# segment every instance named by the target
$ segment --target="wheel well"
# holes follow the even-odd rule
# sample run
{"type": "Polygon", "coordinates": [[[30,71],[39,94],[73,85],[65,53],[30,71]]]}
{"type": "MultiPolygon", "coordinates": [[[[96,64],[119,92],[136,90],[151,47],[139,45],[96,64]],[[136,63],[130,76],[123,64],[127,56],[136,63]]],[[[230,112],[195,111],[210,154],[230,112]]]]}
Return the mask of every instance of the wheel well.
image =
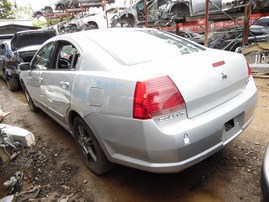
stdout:
{"type": "Polygon", "coordinates": [[[120,17],[120,21],[127,21],[131,23],[132,25],[133,26],[134,26],[136,21],[134,15],[130,14],[125,14],[120,17]]]}
{"type": "Polygon", "coordinates": [[[171,13],[176,13],[181,15],[185,17],[189,17],[190,15],[190,10],[188,5],[184,3],[177,3],[173,5],[170,10],[171,13]]]}
{"type": "Polygon", "coordinates": [[[80,116],[77,112],[73,111],[71,111],[70,110],[69,114],[68,118],[69,117],[68,119],[69,125],[72,127],[70,128],[72,131],[73,127],[73,123],[76,116],[80,116]]]}
{"type": "Polygon", "coordinates": [[[98,28],[99,28],[96,22],[92,21],[90,21],[89,20],[88,25],[92,25],[97,27],[98,28]]]}

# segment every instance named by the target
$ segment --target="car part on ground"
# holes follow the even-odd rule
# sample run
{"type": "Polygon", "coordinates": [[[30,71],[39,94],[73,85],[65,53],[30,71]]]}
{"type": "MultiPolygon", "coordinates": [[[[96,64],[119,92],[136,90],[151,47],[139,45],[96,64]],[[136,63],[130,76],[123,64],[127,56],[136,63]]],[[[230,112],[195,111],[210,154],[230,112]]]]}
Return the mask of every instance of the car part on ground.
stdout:
{"type": "Polygon", "coordinates": [[[242,54],[211,49],[202,46],[170,33],[163,32],[153,29],[126,28],[116,29],[111,28],[79,32],[57,36],[47,41],[37,53],[30,63],[21,63],[25,70],[20,72],[20,80],[28,98],[29,104],[41,109],[50,116],[73,135],[79,150],[88,168],[94,173],[101,174],[110,169],[110,163],[115,163],[151,172],[164,173],[179,172],[197,163],[218,151],[244,131],[254,118],[257,98],[257,90],[247,62],[242,54]]]}
{"type": "Polygon", "coordinates": [[[257,42],[259,43],[254,43],[248,46],[243,47],[240,49],[239,50],[240,53],[244,54],[247,60],[250,64],[251,69],[254,77],[263,78],[269,78],[269,42],[257,42]]]}
{"type": "Polygon", "coordinates": [[[24,147],[30,147],[34,145],[35,145],[35,138],[33,134],[29,131],[25,129],[14,126],[13,126],[6,124],[0,124],[0,167],[1,167],[5,166],[8,162],[16,157],[21,151],[24,147]]]}
{"type": "Polygon", "coordinates": [[[4,182],[4,185],[8,191],[8,193],[9,195],[14,194],[19,191],[20,191],[21,188],[23,183],[23,173],[19,171],[17,171],[15,175],[15,176],[10,177],[10,179],[9,180],[4,182]]]}
{"type": "Polygon", "coordinates": [[[26,30],[28,31],[23,31],[15,33],[10,43],[4,42],[0,42],[0,77],[6,81],[8,87],[11,91],[15,91],[20,89],[20,85],[19,78],[20,69],[18,69],[18,64],[22,62],[30,62],[32,58],[38,49],[42,44],[44,42],[48,39],[56,35],[56,32],[53,30],[26,30]]]}

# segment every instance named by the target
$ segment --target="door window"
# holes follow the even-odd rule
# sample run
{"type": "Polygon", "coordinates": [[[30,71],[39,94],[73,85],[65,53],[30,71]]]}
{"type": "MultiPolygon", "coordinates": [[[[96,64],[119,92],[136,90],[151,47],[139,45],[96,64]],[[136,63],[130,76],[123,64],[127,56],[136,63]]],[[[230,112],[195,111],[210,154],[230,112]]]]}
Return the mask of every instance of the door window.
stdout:
{"type": "Polygon", "coordinates": [[[79,57],[79,53],[76,47],[72,44],[68,42],[61,42],[59,45],[59,49],[57,59],[55,68],[59,69],[60,70],[71,70],[75,69],[78,57],[79,57]]]}
{"type": "Polygon", "coordinates": [[[32,69],[42,70],[46,70],[50,68],[49,67],[51,63],[51,59],[54,48],[54,43],[50,43],[46,45],[45,45],[36,55],[32,63],[32,69]]]}

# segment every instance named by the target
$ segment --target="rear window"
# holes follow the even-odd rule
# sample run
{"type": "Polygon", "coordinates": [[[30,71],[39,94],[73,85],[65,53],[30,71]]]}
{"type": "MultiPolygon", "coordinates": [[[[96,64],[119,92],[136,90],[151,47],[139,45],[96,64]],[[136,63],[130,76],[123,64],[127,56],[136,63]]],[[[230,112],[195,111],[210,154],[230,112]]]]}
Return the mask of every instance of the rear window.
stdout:
{"type": "Polygon", "coordinates": [[[124,32],[123,33],[128,33],[128,36],[124,36],[119,32],[112,32],[109,38],[102,37],[102,34],[94,37],[94,41],[98,44],[103,48],[116,59],[119,63],[127,65],[133,65],[167,58],[172,57],[193,53],[201,51],[205,49],[197,45],[172,34],[155,30],[134,30],[136,31],[124,32]]]}

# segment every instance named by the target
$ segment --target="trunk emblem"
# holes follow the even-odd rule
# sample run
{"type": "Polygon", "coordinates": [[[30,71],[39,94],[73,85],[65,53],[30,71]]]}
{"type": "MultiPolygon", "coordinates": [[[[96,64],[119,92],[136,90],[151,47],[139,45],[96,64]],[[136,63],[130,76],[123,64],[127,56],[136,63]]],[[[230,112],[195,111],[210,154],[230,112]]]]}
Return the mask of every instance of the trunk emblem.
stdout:
{"type": "Polygon", "coordinates": [[[221,76],[222,76],[221,80],[227,79],[228,77],[225,73],[221,72],[221,76]]]}

